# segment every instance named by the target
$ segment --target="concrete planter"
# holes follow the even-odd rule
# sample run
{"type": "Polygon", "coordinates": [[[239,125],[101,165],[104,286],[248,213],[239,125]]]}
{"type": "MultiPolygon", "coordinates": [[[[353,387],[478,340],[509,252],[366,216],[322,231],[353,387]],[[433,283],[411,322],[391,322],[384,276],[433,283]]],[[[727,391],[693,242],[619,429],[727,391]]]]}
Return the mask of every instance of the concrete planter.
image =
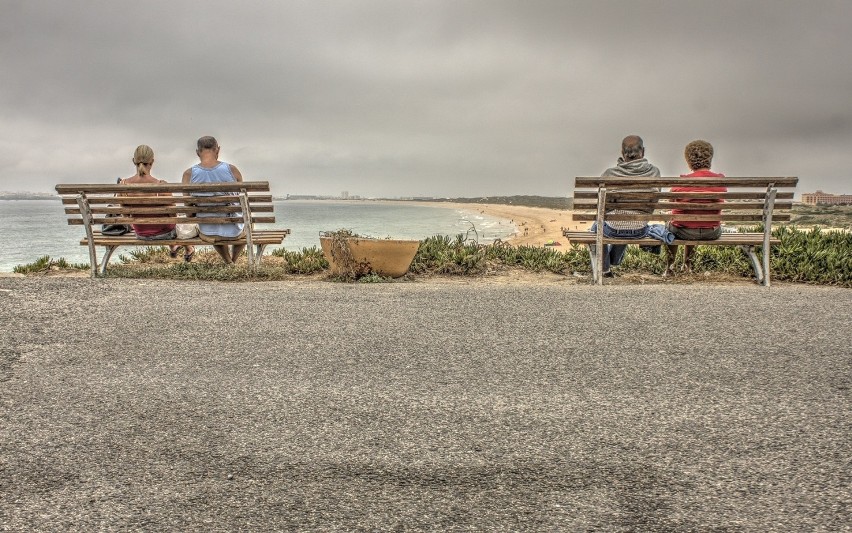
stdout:
{"type": "MultiPolygon", "coordinates": [[[[376,273],[382,276],[401,277],[407,272],[414,257],[419,247],[419,241],[412,240],[377,239],[354,237],[348,237],[344,239],[348,246],[357,273],[361,275],[371,273],[376,273]]],[[[320,236],[321,248],[332,272],[338,275],[342,273],[348,260],[345,256],[345,251],[334,250],[332,244],[334,240],[332,237],[320,236]]]]}

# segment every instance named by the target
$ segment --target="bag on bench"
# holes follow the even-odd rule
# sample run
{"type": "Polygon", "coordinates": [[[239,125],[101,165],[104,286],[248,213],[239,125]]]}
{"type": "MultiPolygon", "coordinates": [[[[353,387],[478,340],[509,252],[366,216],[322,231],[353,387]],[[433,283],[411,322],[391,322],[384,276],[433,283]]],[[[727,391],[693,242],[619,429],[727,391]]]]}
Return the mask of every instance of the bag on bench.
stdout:
{"type": "Polygon", "coordinates": [[[130,231],[127,225],[119,224],[103,224],[102,227],[101,234],[109,236],[118,236],[126,234],[130,231]]]}
{"type": "MultiPolygon", "coordinates": [[[[125,224],[103,224],[101,228],[101,234],[109,236],[118,236],[123,235],[131,231],[130,226],[125,224]]],[[[117,215],[106,215],[106,218],[115,217],[117,215]]]]}
{"type": "Polygon", "coordinates": [[[176,235],[178,239],[190,239],[198,236],[199,229],[197,224],[182,223],[178,223],[176,226],[176,235]]]}

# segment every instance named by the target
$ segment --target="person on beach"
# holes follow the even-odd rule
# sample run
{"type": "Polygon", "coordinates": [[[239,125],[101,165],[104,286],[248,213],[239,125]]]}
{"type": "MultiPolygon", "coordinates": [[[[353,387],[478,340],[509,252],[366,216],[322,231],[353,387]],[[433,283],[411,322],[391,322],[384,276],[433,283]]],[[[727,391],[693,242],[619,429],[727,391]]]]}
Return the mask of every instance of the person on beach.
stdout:
{"type": "MultiPolygon", "coordinates": [[[[215,138],[211,136],[205,136],[198,139],[196,153],[201,161],[184,172],[182,179],[183,184],[200,184],[238,182],[243,182],[242,174],[235,166],[228,163],[219,161],[220,146],[215,138]]],[[[244,226],[240,213],[235,213],[228,215],[212,213],[208,214],[199,214],[198,218],[209,217],[221,217],[225,216],[235,218],[235,222],[222,224],[209,224],[199,223],[199,237],[206,242],[224,241],[241,239],[244,234],[244,226]]],[[[226,264],[234,264],[245,248],[245,245],[237,244],[233,245],[213,244],[214,248],[226,264]]],[[[195,196],[233,195],[231,193],[200,193],[195,196]]]]}
{"type": "MultiPolygon", "coordinates": [[[[686,145],[684,154],[687,165],[692,172],[680,176],[686,178],[725,178],[724,174],[712,172],[710,169],[714,152],[712,145],[708,142],[703,140],[695,140],[686,145]]],[[[690,221],[673,219],[667,225],[667,229],[679,239],[688,240],[714,240],[719,238],[721,234],[721,221],[690,221]]],[[[670,188],[672,192],[727,192],[727,188],[720,186],[683,186],[670,188]]],[[[673,271],[673,265],[678,245],[667,245],[665,276],[671,275],[673,271]]],[[[691,262],[694,249],[694,245],[684,245],[684,254],[683,271],[689,273],[692,269],[691,262]]],[[[702,210],[672,209],[672,214],[695,214],[716,215],[720,214],[722,210],[702,210]]],[[[703,199],[680,199],[676,202],[691,203],[721,203],[723,200],[703,199]]]]}
{"type": "MultiPolygon", "coordinates": [[[[642,138],[636,135],[629,135],[622,140],[621,155],[616,166],[607,169],[600,175],[604,177],[660,177],[660,170],[645,158],[645,150],[642,138]]],[[[605,218],[603,232],[606,237],[635,238],[642,238],[648,236],[648,227],[646,222],[640,221],[607,221],[605,218]]],[[[603,254],[603,277],[612,277],[611,267],[619,265],[623,260],[627,246],[623,244],[605,244],[603,254]]],[[[649,213],[653,211],[641,211],[633,209],[610,209],[605,214],[626,214],[649,213]]],[[[659,254],[660,246],[649,246],[642,249],[659,254]]],[[[657,187],[647,189],[630,189],[640,191],[658,191],[657,187]]],[[[595,222],[590,229],[591,233],[597,231],[597,225],[595,222]]],[[[590,249],[595,252],[595,245],[590,245],[590,249]]],[[[615,190],[610,192],[619,192],[615,190]]]]}
{"type": "MultiPolygon", "coordinates": [[[[156,178],[150,174],[154,161],[154,153],[151,147],[144,145],[140,145],[135,150],[132,161],[136,167],[137,172],[134,176],[120,180],[119,184],[159,184],[168,182],[156,178]]],[[[130,224],[139,239],[155,241],[176,239],[175,224],[130,224]]],[[[191,261],[194,251],[193,246],[186,246],[184,260],[187,262],[191,261]]],[[[135,192],[121,192],[118,196],[149,196],[151,193],[135,192]]],[[[170,256],[176,259],[179,246],[169,245],[170,256]]],[[[162,218],[162,215],[149,215],[141,214],[136,216],[140,218],[149,217],[162,218]]],[[[154,193],[158,196],[171,196],[171,192],[154,193]]]]}

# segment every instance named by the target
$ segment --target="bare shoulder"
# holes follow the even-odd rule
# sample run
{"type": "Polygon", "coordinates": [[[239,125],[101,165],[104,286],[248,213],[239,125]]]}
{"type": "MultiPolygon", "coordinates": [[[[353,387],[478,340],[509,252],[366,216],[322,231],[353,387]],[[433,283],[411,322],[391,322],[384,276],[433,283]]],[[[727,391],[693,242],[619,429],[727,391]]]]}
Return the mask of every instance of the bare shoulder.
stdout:
{"type": "Polygon", "coordinates": [[[182,176],[182,183],[186,184],[190,182],[191,178],[191,168],[187,168],[189,169],[186,169],[182,176]]]}
{"type": "Polygon", "coordinates": [[[240,172],[237,168],[237,167],[232,164],[229,163],[229,166],[232,173],[236,180],[237,181],[242,182],[243,178],[240,172]]]}

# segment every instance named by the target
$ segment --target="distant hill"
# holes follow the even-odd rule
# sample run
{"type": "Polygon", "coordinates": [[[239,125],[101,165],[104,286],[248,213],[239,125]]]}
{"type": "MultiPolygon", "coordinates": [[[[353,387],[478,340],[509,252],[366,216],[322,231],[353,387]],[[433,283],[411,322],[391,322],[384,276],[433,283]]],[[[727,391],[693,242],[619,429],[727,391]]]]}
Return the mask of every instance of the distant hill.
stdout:
{"type": "Polygon", "coordinates": [[[852,229],[852,205],[843,205],[829,206],[819,205],[815,206],[797,203],[793,205],[791,221],[791,224],[802,226],[818,226],[837,228],[852,229]]]}
{"type": "Polygon", "coordinates": [[[513,205],[532,207],[538,207],[554,209],[562,209],[567,210],[572,208],[572,199],[569,197],[554,197],[527,195],[518,195],[514,196],[493,196],[469,198],[434,198],[429,200],[435,202],[469,203],[480,204],[490,204],[513,205]]]}
{"type": "Polygon", "coordinates": [[[24,192],[8,192],[4,191],[0,193],[0,200],[56,200],[57,196],[52,193],[24,192]]]}

